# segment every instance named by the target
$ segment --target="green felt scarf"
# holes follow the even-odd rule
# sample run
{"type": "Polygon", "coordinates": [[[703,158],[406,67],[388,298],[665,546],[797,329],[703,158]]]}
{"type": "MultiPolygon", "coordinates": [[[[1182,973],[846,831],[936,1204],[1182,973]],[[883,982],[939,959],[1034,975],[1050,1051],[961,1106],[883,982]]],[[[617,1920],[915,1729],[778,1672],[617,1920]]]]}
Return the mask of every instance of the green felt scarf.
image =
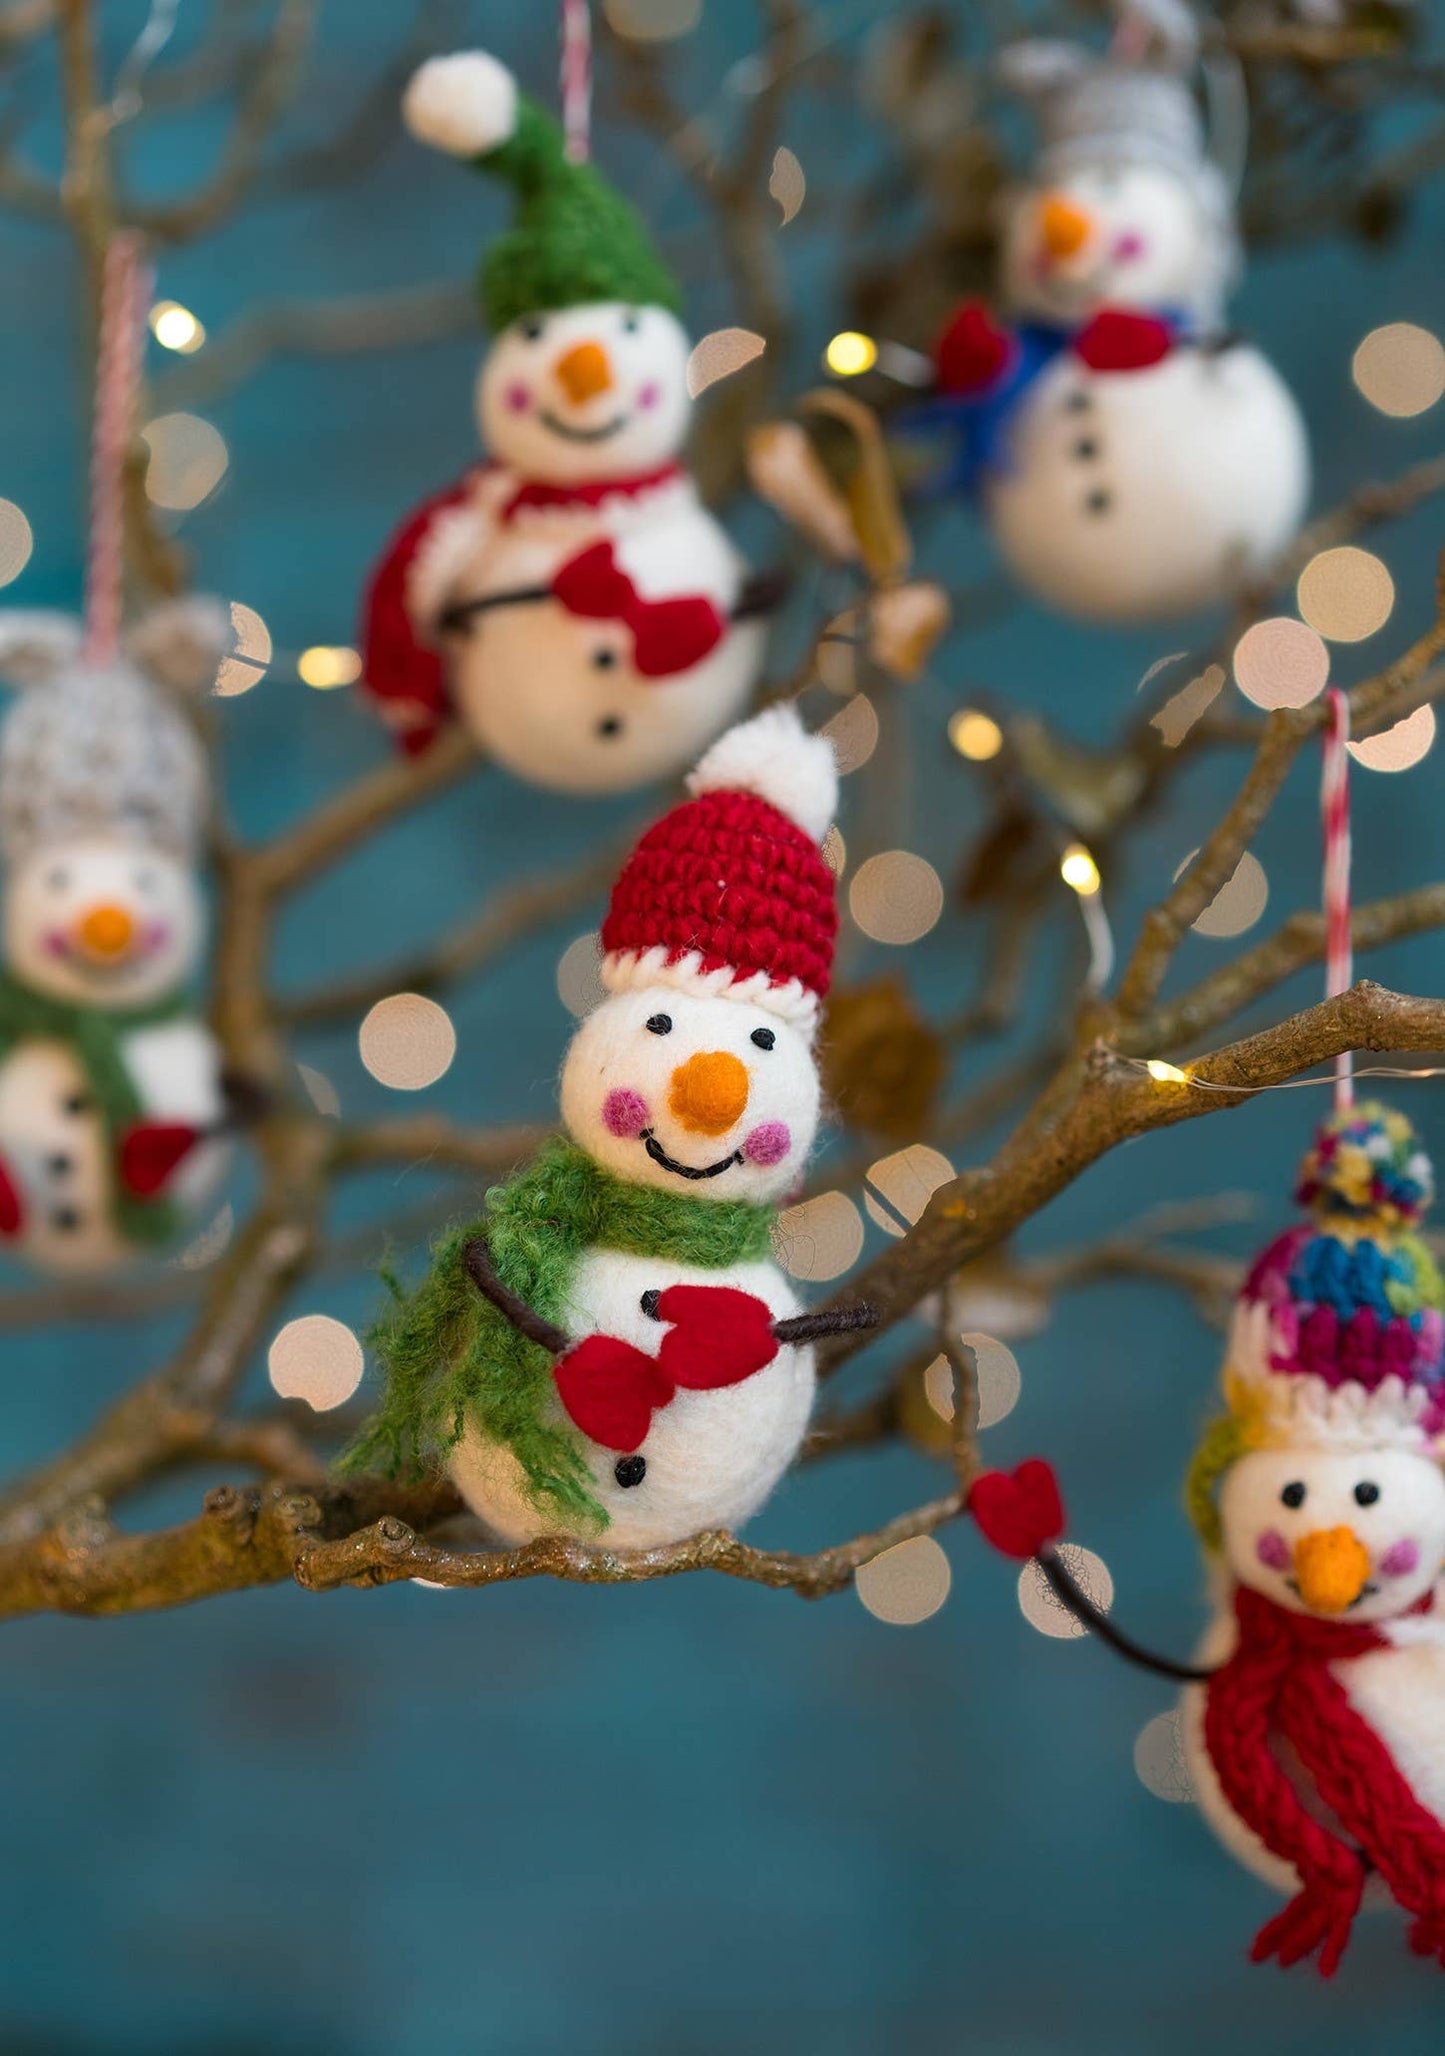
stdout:
{"type": "Polygon", "coordinates": [[[343,1459],[342,1468],[414,1475],[439,1464],[471,1420],[486,1437],[509,1448],[527,1476],[529,1497],[538,1511],[594,1533],[607,1527],[576,1434],[555,1414],[551,1355],[522,1336],[477,1289],[464,1267],[463,1252],[469,1239],[483,1238],[502,1281],[546,1319],[565,1326],[567,1295],[579,1260],[589,1248],[603,1247],[714,1269],[767,1258],[775,1215],[773,1206],[692,1198],[625,1182],[606,1172],[576,1145],[560,1135],[547,1143],[527,1170],[487,1195],[483,1216],[448,1233],[435,1248],[429,1277],[408,1296],[391,1282],[396,1301],[370,1337],[388,1375],[382,1406],[343,1459]]]}
{"type": "Polygon", "coordinates": [[[118,1226],[126,1239],[141,1244],[160,1244],[174,1237],[177,1226],[176,1209],[166,1198],[138,1198],[122,1189],[118,1173],[119,1143],[127,1131],[145,1114],[122,1053],[122,1041],[136,1030],[173,1021],[185,1011],[184,996],[178,993],[137,1008],[110,1011],[40,994],[8,973],[0,976],[0,1061],[25,1041],[46,1040],[62,1043],[74,1053],[101,1117],[112,1172],[113,1202],[118,1226]]]}

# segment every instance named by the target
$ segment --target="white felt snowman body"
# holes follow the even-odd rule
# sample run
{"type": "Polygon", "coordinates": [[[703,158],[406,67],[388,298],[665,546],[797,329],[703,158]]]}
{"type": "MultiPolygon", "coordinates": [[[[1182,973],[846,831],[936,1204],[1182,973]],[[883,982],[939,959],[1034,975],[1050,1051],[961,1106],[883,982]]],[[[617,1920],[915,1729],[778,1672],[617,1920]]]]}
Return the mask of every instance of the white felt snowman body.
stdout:
{"type": "MultiPolygon", "coordinates": [[[[1330,1666],[1351,1707],[1379,1739],[1425,1810],[1445,1823],[1445,1636],[1441,1576],[1445,1555],[1445,1479],[1434,1456],[1399,1447],[1303,1448],[1273,1447],[1241,1458],[1225,1480],[1220,1502],[1224,1556],[1216,1581],[1216,1611],[1195,1659],[1211,1669],[1229,1660],[1239,1643],[1232,1594],[1244,1583],[1287,1611],[1375,1626],[1386,1645],[1330,1666]],[[1354,1598],[1334,1592],[1328,1611],[1319,1604],[1304,1572],[1310,1538],[1347,1532],[1361,1543],[1361,1588],[1354,1598]]],[[[1225,1847],[1247,1868],[1282,1894],[1300,1889],[1295,1868],[1272,1853],[1229,1804],[1205,1742],[1205,1687],[1189,1685],[1181,1698],[1181,1739],[1199,1809],[1225,1847]]],[[[1286,1746],[1280,1752],[1307,1812],[1338,1834],[1338,1824],[1286,1746]]],[[[1377,1878],[1367,1889],[1367,1904],[1388,1905],[1389,1895],[1377,1878]]]]}
{"type": "Polygon", "coordinates": [[[1258,350],[1240,343],[1217,350],[1181,340],[1159,363],[1129,371],[1095,371],[1067,352],[1043,371],[1011,426],[1006,458],[984,483],[987,514],[1002,553],[1019,580],[1062,611],[1102,621],[1144,621],[1191,613],[1246,585],[1275,561],[1299,526],[1308,492],[1308,451],[1300,412],[1280,377],[1258,350]]]}
{"type": "MultiPolygon", "coordinates": [[[[762,1506],[795,1456],[808,1422],[815,1389],[814,1352],[810,1345],[783,1345],[770,1363],[735,1385],[719,1391],[682,1391],[657,1413],[636,1453],[643,1470],[637,1484],[623,1485],[640,1467],[584,1436],[579,1437],[596,1497],[608,1517],[604,1540],[610,1547],[646,1548],[706,1529],[738,1527],[762,1506]]],[[[583,1257],[569,1297],[569,1325],[578,1336],[599,1333],[618,1337],[655,1356],[663,1330],[643,1311],[641,1295],[677,1284],[732,1287],[762,1300],[781,1319],[800,1312],[800,1303],[780,1271],[770,1263],[750,1263],[719,1271],[600,1249],[583,1257]]],[[[468,1427],[450,1463],[451,1476],[471,1509],[505,1542],[523,1542],[552,1529],[527,1496],[525,1478],[511,1453],[468,1427]]]]}
{"type": "Polygon", "coordinates": [[[483,268],[483,299],[493,338],[477,376],[476,415],[489,465],[402,527],[370,583],[364,641],[365,683],[410,747],[420,746],[448,716],[458,713],[489,755],[526,781],[573,793],[618,791],[680,770],[739,713],[762,664],[763,631],[744,565],[680,462],[690,422],[689,341],[675,310],[679,295],[635,215],[590,165],[567,162],[558,128],[490,54],[475,51],[429,60],[409,83],[403,111],[416,137],[508,182],[518,191],[518,225],[492,245],[483,268]]]}

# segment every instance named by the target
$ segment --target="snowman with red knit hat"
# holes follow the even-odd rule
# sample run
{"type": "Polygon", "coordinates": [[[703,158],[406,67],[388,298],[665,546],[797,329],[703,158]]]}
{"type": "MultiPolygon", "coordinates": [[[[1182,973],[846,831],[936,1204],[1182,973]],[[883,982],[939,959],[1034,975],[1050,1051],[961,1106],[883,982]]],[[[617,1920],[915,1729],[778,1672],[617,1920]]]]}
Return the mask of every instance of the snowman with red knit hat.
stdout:
{"type": "Polygon", "coordinates": [[[815,1388],[813,1338],[872,1321],[866,1308],[831,1317],[805,1315],[771,1254],[778,1205],[795,1187],[817,1131],[821,1089],[812,1044],[829,977],[836,925],[833,875],[820,849],[837,801],[833,751],[782,705],[724,734],[688,779],[690,797],[646,831],[618,877],[602,932],[604,1000],[580,1025],[561,1067],[562,1134],[438,1249],[429,1278],[383,1322],[377,1341],[389,1378],[382,1407],[347,1460],[352,1468],[447,1469],[468,1505],[508,1543],[559,1532],[629,1549],[741,1523],[761,1505],[798,1451],[815,1388]]]}
{"type": "Polygon", "coordinates": [[[559,128],[490,53],[467,51],[429,60],[409,82],[403,115],[417,138],[506,182],[517,194],[517,222],[491,246],[481,268],[480,293],[493,342],[478,375],[475,410],[490,460],[413,513],[394,536],[368,587],[363,658],[364,682],[407,749],[422,749],[448,720],[459,715],[489,754],[530,783],[583,794],[622,790],[680,771],[741,709],[760,669],[769,581],[753,581],[678,460],[690,421],[689,341],[679,319],[680,293],[634,212],[590,164],[568,161],[559,128]]]}
{"type": "Polygon", "coordinates": [[[1003,234],[1002,319],[978,301],[957,311],[936,349],[938,396],[914,412],[919,426],[936,421],[959,439],[948,481],[978,492],[998,546],[1020,582],[1067,614],[1129,623],[1186,614],[1227,597],[1271,565],[1299,527],[1310,483],[1306,436],[1295,400],[1263,354],[1223,328],[1224,298],[1240,264],[1230,182],[1209,151],[1189,75],[1198,53],[1198,27],[1185,0],[1121,0],[1115,46],[1103,57],[1072,43],[1027,40],[1003,51],[1003,80],[1036,111],[1043,144],[1029,175],[1007,197],[1003,234]]]}

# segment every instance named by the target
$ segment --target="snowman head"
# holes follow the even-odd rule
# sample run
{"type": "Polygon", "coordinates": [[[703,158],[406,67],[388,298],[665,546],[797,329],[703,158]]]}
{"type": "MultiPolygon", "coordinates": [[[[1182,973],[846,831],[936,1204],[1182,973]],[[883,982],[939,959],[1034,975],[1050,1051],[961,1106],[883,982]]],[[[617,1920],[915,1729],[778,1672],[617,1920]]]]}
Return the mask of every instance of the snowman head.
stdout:
{"type": "Polygon", "coordinates": [[[1034,109],[1042,140],[1030,175],[1006,206],[1002,263],[1004,290],[1019,313],[1066,325],[1081,322],[1105,305],[1163,313],[1174,310],[1199,322],[1217,318],[1237,257],[1229,183],[1210,156],[1189,75],[1197,56],[1197,23],[1181,0],[1125,0],[1114,45],[1103,57],[1073,43],[1034,40],[1012,45],[1000,57],[1004,84],[1034,109]]]}
{"type": "Polygon", "coordinates": [[[621,1179],[694,1198],[769,1203],[793,1189],[817,1133],[820,1084],[809,1041],[796,1024],[757,1004],[656,985],[612,994],[583,1022],[568,1051],[561,1076],[561,1114],[570,1135],[590,1156],[621,1179]]]}
{"type": "Polygon", "coordinates": [[[1431,1454],[1396,1447],[1344,1450],[1304,1446],[1260,1449],[1242,1456],[1223,1477],[1219,1509],[1224,1558],[1234,1578],[1290,1611],[1359,1622],[1383,1621],[1405,1613],[1436,1585],[1445,1562],[1445,1476],[1431,1454]]]}
{"type": "Polygon", "coordinates": [[[14,614],[0,619],[0,670],[27,688],[9,709],[0,732],[0,849],[4,862],[0,925],[8,967],[21,980],[51,997],[102,1007],[140,1006],[172,993],[195,966],[204,930],[195,867],[206,805],[206,770],[199,740],[176,695],[214,672],[230,634],[224,613],[207,603],[179,603],[148,615],[127,638],[127,654],[97,663],[81,651],[78,625],[67,617],[14,614]]]}
{"type": "Polygon", "coordinates": [[[481,298],[495,341],[479,376],[477,410],[486,444],[500,459],[526,476],[548,482],[582,482],[644,472],[671,460],[685,436],[690,404],[686,386],[687,340],[679,322],[680,292],[635,213],[589,163],[569,162],[558,126],[489,52],[467,51],[428,60],[411,79],[402,105],[407,125],[419,139],[504,181],[516,194],[516,222],[490,244],[481,271],[481,298]]]}
{"type": "Polygon", "coordinates": [[[11,972],[35,990],[62,1000],[104,1007],[132,1007],[158,1000],[175,991],[193,973],[203,937],[203,911],[193,870],[172,853],[98,835],[35,848],[8,872],[0,900],[5,956],[11,972]]]}
{"type": "Polygon", "coordinates": [[[589,481],[650,472],[673,460],[686,438],[692,404],[687,388],[688,339],[677,317],[665,306],[595,301],[559,309],[524,313],[501,332],[484,360],[477,383],[477,412],[484,442],[497,459],[527,478],[553,483],[589,481]]]}
{"type": "Polygon", "coordinates": [[[819,847],[836,807],[837,772],[829,742],[805,733],[792,705],[779,705],[726,732],[689,778],[690,797],[646,831],[620,872],[602,928],[604,1001],[579,1029],[563,1066],[560,1107],[569,1132],[597,1161],[623,1179],[700,1198],[772,1201],[792,1188],[817,1131],[821,1093],[811,1044],[828,982],[836,923],[834,879],[819,847]]]}

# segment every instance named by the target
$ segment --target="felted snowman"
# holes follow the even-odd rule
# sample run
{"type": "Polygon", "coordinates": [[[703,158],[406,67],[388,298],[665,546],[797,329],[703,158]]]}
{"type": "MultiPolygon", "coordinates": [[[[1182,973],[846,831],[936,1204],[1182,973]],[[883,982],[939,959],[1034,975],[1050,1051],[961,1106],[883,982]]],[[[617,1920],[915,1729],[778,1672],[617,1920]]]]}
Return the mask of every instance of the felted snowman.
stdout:
{"type": "Polygon", "coordinates": [[[1011,47],[1001,60],[1006,81],[1035,108],[1043,140],[1029,177],[1006,202],[1002,263],[1003,318],[972,302],[954,316],[936,351],[937,397],[915,419],[942,424],[958,438],[952,480],[978,492],[1000,549],[1020,583],[1063,612],[1120,624],[1185,615],[1226,598],[1271,566],[1299,528],[1309,489],[1309,459],[1303,422],[1288,388],[1258,350],[1222,329],[1224,300],[1240,263],[1230,189],[1209,151],[1188,74],[1197,51],[1193,15],[1177,0],[1132,0],[1120,22],[1137,46],[1098,58],[1077,44],[1032,41],[1011,47]]]}
{"type": "Polygon", "coordinates": [[[1252,1960],[1316,1961],[1326,1977],[1337,1969],[1361,1905],[1395,1906],[1408,1917],[1411,1948],[1445,1966],[1445,1480],[1445,1284],[1417,1228],[1432,1191],[1431,1169],[1406,1121],[1381,1107],[1342,1111],[1326,1125],[1305,1164],[1299,1192],[1315,1218],[1277,1238],[1252,1267],[1234,1313],[1224,1372],[1225,1413],[1207,1433],[1191,1474],[1188,1500],[1211,1560],[1214,1617],[1194,1665],[1176,1665],[1133,1644],[1081,1594],[1054,1548],[1064,1520],[1046,1465],[1025,1465],[1010,1478],[995,1474],[975,1488],[974,1509],[988,1538],[1013,1555],[1036,1554],[1056,1593],[1092,1628],[1134,1660],[1190,1682],[1181,1708],[1184,1749],[1201,1810],[1230,1853],[1290,1900],[1256,1937],[1252,1960]]]}
{"type": "Polygon", "coordinates": [[[405,92],[404,117],[416,137],[508,183],[518,196],[516,224],[490,247],[481,269],[481,300],[494,340],[477,377],[476,414],[490,460],[415,512],[395,534],[368,586],[364,639],[364,681],[407,749],[421,749],[455,712],[490,755],[528,782],[578,794],[618,791],[679,771],[740,711],[761,667],[765,599],[679,461],[692,413],[679,291],[634,212],[591,166],[567,161],[560,130],[493,56],[474,50],[428,61],[405,92]]]}
{"type": "Polygon", "coordinates": [[[348,1459],[351,1468],[417,1469],[444,1464],[470,1508],[509,1544],[557,1532],[634,1550],[741,1523],[761,1506],[799,1448],[814,1394],[813,1336],[836,1326],[805,1315],[770,1251],[779,1201],[795,1187],[817,1130],[820,1090],[812,1043],[835,940],[834,879],[819,846],[835,811],[836,777],[830,744],[804,733],[791,707],[778,707],[725,734],[689,778],[690,797],[647,831],[619,874],[602,932],[605,999],[580,1025],[563,1062],[560,1099],[564,1131],[515,1180],[489,1194],[485,1214],[440,1245],[429,1279],[384,1322],[378,1345],[389,1376],[382,1409],[348,1459]]]}
{"type": "Polygon", "coordinates": [[[158,608],[133,634],[127,652],[102,665],[82,658],[79,624],[63,616],[15,614],[0,620],[0,674],[25,688],[0,725],[0,916],[5,964],[0,979],[0,1238],[30,1263],[52,1272],[98,1274],[171,1242],[214,1190],[224,1165],[224,1106],[218,1045],[185,994],[203,945],[204,917],[195,871],[206,803],[206,772],[200,745],[172,690],[198,665],[212,679],[224,642],[224,625],[202,602],[158,608]]]}

